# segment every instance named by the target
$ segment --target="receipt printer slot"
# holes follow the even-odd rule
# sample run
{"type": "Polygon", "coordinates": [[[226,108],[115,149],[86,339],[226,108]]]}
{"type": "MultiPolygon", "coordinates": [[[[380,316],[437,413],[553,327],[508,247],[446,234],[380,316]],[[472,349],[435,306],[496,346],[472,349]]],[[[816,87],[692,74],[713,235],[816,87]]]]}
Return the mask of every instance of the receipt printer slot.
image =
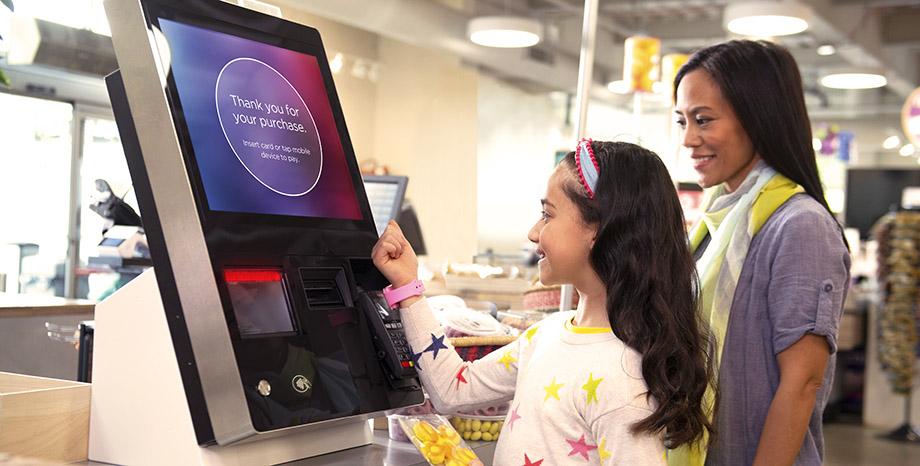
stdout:
{"type": "Polygon", "coordinates": [[[300,268],[300,273],[307,304],[310,309],[337,309],[354,306],[353,304],[347,283],[345,273],[342,268],[300,268]]]}

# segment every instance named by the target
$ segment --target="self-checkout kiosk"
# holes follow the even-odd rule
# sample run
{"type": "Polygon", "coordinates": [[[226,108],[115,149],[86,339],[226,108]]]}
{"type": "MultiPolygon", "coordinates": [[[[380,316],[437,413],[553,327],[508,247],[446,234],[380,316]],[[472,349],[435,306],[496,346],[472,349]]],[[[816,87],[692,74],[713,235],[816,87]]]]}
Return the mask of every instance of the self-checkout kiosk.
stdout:
{"type": "Polygon", "coordinates": [[[367,420],[385,410],[422,403],[423,397],[396,311],[389,311],[380,291],[387,284],[369,258],[377,233],[319,33],[314,29],[216,0],[106,0],[105,4],[120,69],[106,80],[141,212],[154,267],[96,306],[89,460],[119,464],[275,464],[367,444],[373,440],[367,420]]]}

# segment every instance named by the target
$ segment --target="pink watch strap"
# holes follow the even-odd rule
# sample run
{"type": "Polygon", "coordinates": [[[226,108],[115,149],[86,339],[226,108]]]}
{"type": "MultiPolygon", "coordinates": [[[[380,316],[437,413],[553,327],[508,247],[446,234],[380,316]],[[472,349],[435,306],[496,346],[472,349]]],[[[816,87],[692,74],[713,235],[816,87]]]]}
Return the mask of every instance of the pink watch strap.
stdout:
{"type": "Polygon", "coordinates": [[[396,289],[393,289],[392,284],[383,289],[384,296],[391,310],[398,308],[398,303],[410,297],[421,295],[425,289],[423,283],[419,280],[416,279],[408,284],[396,289]]]}

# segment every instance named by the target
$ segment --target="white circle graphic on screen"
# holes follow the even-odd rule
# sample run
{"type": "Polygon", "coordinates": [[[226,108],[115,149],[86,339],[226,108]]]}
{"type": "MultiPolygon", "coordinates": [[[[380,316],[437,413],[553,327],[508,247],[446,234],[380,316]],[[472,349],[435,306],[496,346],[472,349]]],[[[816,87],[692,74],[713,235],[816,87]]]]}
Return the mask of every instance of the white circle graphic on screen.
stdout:
{"type": "Polygon", "coordinates": [[[251,176],[268,189],[284,196],[295,197],[305,195],[315,188],[321,175],[323,162],[322,146],[318,129],[311,113],[300,94],[288,80],[276,69],[257,59],[242,57],[229,61],[218,74],[215,90],[215,101],[219,122],[224,135],[235,156],[251,176]]]}

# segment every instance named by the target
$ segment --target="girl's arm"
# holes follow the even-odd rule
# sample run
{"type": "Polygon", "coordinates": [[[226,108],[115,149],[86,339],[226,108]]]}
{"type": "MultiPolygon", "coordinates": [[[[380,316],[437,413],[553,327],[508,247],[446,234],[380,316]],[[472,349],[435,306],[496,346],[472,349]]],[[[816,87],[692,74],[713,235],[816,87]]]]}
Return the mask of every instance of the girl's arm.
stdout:
{"type": "Polygon", "coordinates": [[[448,414],[458,411],[466,411],[510,400],[513,396],[516,383],[520,357],[520,343],[516,341],[494,351],[482,358],[472,362],[465,361],[457,354],[430,308],[426,299],[422,298],[409,307],[400,309],[404,327],[418,374],[435,408],[441,413],[448,414]]]}
{"type": "MultiPolygon", "coordinates": [[[[415,296],[399,302],[401,316],[415,366],[436,409],[444,414],[507,400],[512,397],[520,358],[519,346],[516,342],[498,350],[473,363],[463,361],[455,351],[447,338],[425,299],[415,296]]],[[[371,256],[376,267],[396,289],[418,278],[418,259],[396,223],[392,220],[372,250],[371,256]]]]}
{"type": "Polygon", "coordinates": [[[801,449],[813,410],[817,392],[821,386],[830,351],[826,338],[815,334],[807,334],[799,340],[776,355],[780,373],[780,382],[767,414],[753,466],[771,465],[792,465],[801,449]]]}

